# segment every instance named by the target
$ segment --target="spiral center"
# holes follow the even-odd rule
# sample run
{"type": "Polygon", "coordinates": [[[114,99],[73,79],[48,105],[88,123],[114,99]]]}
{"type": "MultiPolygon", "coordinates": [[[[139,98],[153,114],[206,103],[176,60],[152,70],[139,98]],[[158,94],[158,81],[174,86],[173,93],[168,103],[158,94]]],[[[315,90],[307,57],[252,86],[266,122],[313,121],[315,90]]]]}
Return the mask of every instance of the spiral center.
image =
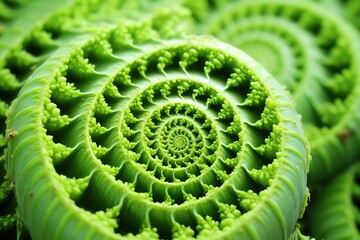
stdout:
{"type": "Polygon", "coordinates": [[[173,144],[176,149],[181,150],[185,148],[187,144],[187,140],[185,136],[181,135],[177,135],[179,136],[175,136],[173,140],[173,144]]]}

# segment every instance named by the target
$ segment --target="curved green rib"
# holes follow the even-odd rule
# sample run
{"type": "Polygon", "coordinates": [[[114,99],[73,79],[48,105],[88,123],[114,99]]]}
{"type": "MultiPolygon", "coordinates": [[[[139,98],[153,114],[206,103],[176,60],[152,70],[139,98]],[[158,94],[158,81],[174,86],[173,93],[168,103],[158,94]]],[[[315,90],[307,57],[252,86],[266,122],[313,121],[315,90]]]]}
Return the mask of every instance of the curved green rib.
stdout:
{"type": "Polygon", "coordinates": [[[309,177],[309,184],[311,185],[325,179],[338,170],[344,168],[350,164],[354,156],[358,151],[357,145],[360,141],[359,133],[356,129],[359,122],[360,104],[360,70],[359,66],[360,56],[359,37],[357,32],[344,20],[337,15],[321,6],[309,1],[293,1],[281,0],[269,1],[263,0],[245,1],[224,5],[220,11],[213,13],[200,29],[240,48],[262,63],[281,83],[285,84],[290,92],[298,110],[302,117],[302,121],[312,149],[312,159],[309,177]]]}
{"type": "Polygon", "coordinates": [[[359,229],[360,225],[360,213],[359,209],[360,195],[360,188],[359,184],[360,174],[360,166],[358,162],[348,169],[336,176],[321,189],[316,194],[312,200],[307,211],[309,214],[308,224],[310,233],[318,239],[327,239],[331,240],[340,239],[345,239],[354,240],[360,238],[360,233],[359,229]]]}
{"type": "Polygon", "coordinates": [[[0,25],[0,122],[0,195],[0,239],[13,239],[21,237],[21,232],[20,223],[17,224],[18,218],[16,201],[13,192],[14,182],[10,180],[6,173],[4,166],[5,157],[4,150],[6,147],[6,135],[11,136],[15,134],[10,131],[6,133],[5,129],[6,113],[9,106],[21,87],[22,81],[18,75],[28,72],[37,64],[45,59],[41,56],[34,56],[25,50],[28,45],[34,43],[39,43],[39,47],[44,44],[43,48],[47,48],[46,43],[50,42],[41,40],[48,40],[44,34],[40,35],[38,31],[34,31],[35,27],[38,30],[38,22],[40,22],[58,8],[57,3],[52,3],[50,5],[44,1],[33,1],[33,3],[23,3],[15,1],[11,2],[0,2],[0,21],[4,19],[3,32],[0,25]],[[15,16],[23,16],[18,18],[15,16]]]}
{"type": "Polygon", "coordinates": [[[34,239],[109,239],[132,238],[144,239],[171,238],[231,238],[237,235],[243,239],[263,239],[269,235],[277,239],[288,239],[304,209],[307,196],[306,177],[309,154],[298,116],[286,93],[262,67],[240,51],[214,39],[192,37],[182,40],[145,39],[147,35],[132,25],[103,32],[96,37],[79,37],[59,49],[28,79],[11,109],[8,129],[17,133],[9,142],[8,162],[11,176],[16,181],[16,194],[24,221],[34,239]]]}
{"type": "Polygon", "coordinates": [[[164,37],[176,35],[181,31],[186,22],[186,10],[179,8],[176,14],[169,15],[164,9],[172,9],[165,4],[160,5],[161,1],[140,4],[138,0],[129,2],[122,0],[109,1],[105,4],[101,1],[94,1],[90,2],[82,0],[52,1],[36,0],[29,3],[3,2],[8,8],[3,8],[0,3],[0,21],[6,20],[6,27],[0,36],[0,162],[1,166],[0,177],[1,192],[0,205],[0,238],[13,236],[14,239],[16,235],[16,219],[17,219],[15,199],[12,190],[14,183],[6,179],[6,169],[2,169],[5,158],[4,153],[6,146],[6,140],[14,133],[5,131],[5,123],[8,109],[26,80],[58,47],[70,41],[77,35],[86,34],[95,34],[100,27],[107,28],[124,18],[145,19],[152,15],[155,25],[165,17],[168,21],[157,28],[164,37]],[[1,10],[6,11],[12,14],[5,18],[1,10]],[[173,24],[177,26],[177,29],[173,28],[173,24]],[[133,13],[134,8],[137,12],[133,13]],[[22,16],[17,18],[13,16],[22,16]]]}

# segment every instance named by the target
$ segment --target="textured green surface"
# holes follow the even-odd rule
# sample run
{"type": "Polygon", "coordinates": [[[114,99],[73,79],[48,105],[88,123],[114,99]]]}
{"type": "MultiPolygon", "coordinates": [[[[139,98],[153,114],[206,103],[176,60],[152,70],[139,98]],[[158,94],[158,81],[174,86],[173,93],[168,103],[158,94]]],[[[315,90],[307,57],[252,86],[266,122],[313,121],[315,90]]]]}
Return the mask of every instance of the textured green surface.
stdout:
{"type": "Polygon", "coordinates": [[[0,0],[0,239],[193,239],[310,239],[299,232],[320,239],[359,239],[359,221],[358,166],[359,124],[359,30],[359,0],[345,0],[298,1],[292,0],[148,0],[80,0],[48,1],[0,0]],[[188,34],[210,34],[243,50],[263,64],[264,68],[236,49],[211,37],[196,37],[188,34]],[[309,139],[312,158],[308,184],[306,175],[310,157],[304,134],[309,139]],[[302,216],[309,193],[306,186],[310,187],[312,197],[303,219],[297,220],[302,216]]]}
{"type": "Polygon", "coordinates": [[[47,4],[40,1],[34,1],[34,4],[26,4],[22,6],[14,1],[10,4],[9,0],[0,3],[0,18],[3,22],[0,26],[0,126],[0,165],[1,163],[0,180],[1,187],[0,194],[0,239],[14,239],[21,234],[21,229],[16,227],[18,217],[16,211],[16,201],[13,192],[14,182],[9,180],[4,164],[5,159],[4,152],[7,136],[12,136],[12,131],[6,133],[5,129],[6,111],[19,90],[25,77],[30,74],[37,64],[44,60],[45,56],[45,50],[49,50],[54,45],[49,36],[39,31],[33,31],[38,28],[38,24],[42,22],[57,9],[58,5],[55,3],[47,4]],[[6,11],[9,15],[3,18],[2,11],[6,11]],[[16,16],[23,16],[17,19],[16,16]],[[43,52],[36,52],[41,49],[43,52]],[[38,7],[43,5],[43,9],[38,7]],[[28,9],[31,10],[29,15],[28,9]]]}
{"type": "Polygon", "coordinates": [[[4,154],[7,139],[12,136],[15,132],[5,130],[6,113],[9,106],[15,98],[26,80],[34,71],[40,65],[60,46],[70,42],[76,35],[96,33],[101,26],[111,26],[111,22],[118,22],[125,18],[138,20],[148,15],[154,14],[154,26],[163,19],[169,20],[157,29],[166,37],[178,34],[182,29],[183,23],[179,23],[180,19],[186,23],[185,17],[190,13],[185,9],[177,8],[177,13],[169,16],[171,7],[164,4],[160,6],[161,1],[154,1],[151,5],[137,1],[128,2],[121,0],[107,1],[106,5],[99,1],[72,0],[62,1],[49,1],[37,0],[22,4],[8,1],[2,2],[0,6],[0,157],[1,162],[0,181],[2,197],[0,199],[0,238],[13,239],[16,235],[16,221],[17,217],[15,200],[12,190],[14,182],[7,179],[6,172],[3,168],[4,154]],[[1,14],[4,11],[8,12],[8,16],[1,14]],[[164,11],[165,7],[169,11],[164,11]],[[178,28],[173,28],[174,24],[178,28]],[[167,29],[172,29],[171,33],[167,29]]]}
{"type": "Polygon", "coordinates": [[[313,197],[308,209],[309,213],[309,217],[308,221],[310,234],[318,239],[326,239],[330,240],[345,239],[354,240],[360,238],[359,225],[360,227],[360,213],[359,209],[360,197],[360,166],[358,162],[350,168],[335,177],[316,193],[316,196],[313,197]]]}
{"type": "Polygon", "coordinates": [[[357,128],[360,114],[360,70],[359,66],[360,56],[359,38],[358,33],[349,23],[333,12],[313,2],[280,0],[270,1],[262,0],[248,1],[243,1],[226,4],[209,15],[199,28],[200,32],[214,35],[220,39],[239,47],[259,61],[289,90],[299,112],[302,116],[302,121],[312,149],[312,159],[309,177],[309,184],[311,185],[330,176],[337,171],[344,168],[354,161],[354,157],[358,152],[360,137],[357,128]]]}
{"type": "MultiPolygon", "coordinates": [[[[11,182],[5,179],[1,181],[0,190],[0,201],[1,205],[0,212],[0,228],[2,232],[7,232],[13,230],[17,220],[15,211],[16,207],[16,203],[13,194],[9,193],[14,189],[11,188],[15,187],[10,183],[11,182]]],[[[4,158],[1,158],[0,161],[1,167],[0,172],[1,176],[6,176],[6,173],[4,167],[4,158]]],[[[14,233],[10,233],[14,236],[16,236],[16,234],[14,233]]],[[[1,234],[0,234],[1,237],[3,235],[1,234]]]]}
{"type": "Polygon", "coordinates": [[[157,40],[162,29],[145,28],[155,24],[148,25],[121,25],[96,36],[83,35],[62,46],[39,67],[25,84],[10,111],[9,129],[17,133],[9,141],[9,166],[11,178],[16,180],[16,194],[25,223],[34,239],[68,239],[167,238],[230,238],[237,236],[247,239],[264,239],[270,235],[277,239],[288,239],[304,209],[307,197],[306,178],[309,156],[299,118],[286,93],[270,75],[258,64],[238,50],[214,39],[192,37],[181,40],[157,40]]]}

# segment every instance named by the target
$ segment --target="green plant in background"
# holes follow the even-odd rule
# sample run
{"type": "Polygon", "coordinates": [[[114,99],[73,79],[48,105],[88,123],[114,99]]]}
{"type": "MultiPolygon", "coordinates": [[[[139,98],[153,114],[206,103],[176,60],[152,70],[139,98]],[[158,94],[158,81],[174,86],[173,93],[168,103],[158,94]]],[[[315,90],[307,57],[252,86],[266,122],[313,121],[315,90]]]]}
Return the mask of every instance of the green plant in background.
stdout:
{"type": "Polygon", "coordinates": [[[299,118],[285,91],[261,66],[238,50],[214,39],[190,37],[183,40],[164,40],[154,38],[156,30],[129,24],[128,28],[122,25],[94,36],[76,38],[55,52],[26,82],[9,113],[8,129],[17,133],[9,139],[8,157],[10,175],[16,183],[16,195],[23,218],[33,238],[38,239],[92,238],[96,239],[129,237],[148,238],[232,237],[237,236],[262,239],[270,235],[277,239],[288,239],[293,232],[297,221],[304,210],[307,198],[306,177],[309,155],[299,118]]]}
{"type": "Polygon", "coordinates": [[[199,28],[199,32],[211,34],[242,49],[264,65],[290,92],[298,110],[302,117],[302,122],[310,142],[312,155],[311,170],[309,176],[309,184],[313,185],[350,165],[355,160],[354,156],[359,152],[357,146],[360,140],[359,132],[357,128],[359,120],[360,100],[359,95],[360,79],[359,56],[360,50],[358,32],[349,24],[337,15],[314,2],[304,1],[285,1],[281,0],[271,1],[262,0],[250,1],[244,0],[223,5],[207,17],[199,28]]]}
{"type": "Polygon", "coordinates": [[[0,36],[2,35],[6,28],[9,22],[15,18],[16,18],[16,9],[21,8],[23,4],[24,6],[24,1],[18,0],[17,2],[16,0],[10,1],[2,1],[4,0],[0,1],[0,36]]]}
{"type": "Polygon", "coordinates": [[[318,191],[312,200],[308,210],[311,214],[308,219],[309,230],[310,234],[318,239],[327,239],[331,240],[342,239],[359,239],[360,235],[359,231],[360,219],[359,205],[360,197],[360,188],[359,184],[360,174],[360,166],[358,162],[345,171],[339,174],[326,184],[324,188],[318,191]]]}
{"type": "Polygon", "coordinates": [[[336,0],[315,0],[315,2],[318,2],[325,6],[329,9],[338,13],[341,14],[342,17],[346,19],[354,25],[359,29],[360,29],[360,19],[359,21],[360,13],[360,2],[356,0],[342,0],[344,1],[336,0]]]}

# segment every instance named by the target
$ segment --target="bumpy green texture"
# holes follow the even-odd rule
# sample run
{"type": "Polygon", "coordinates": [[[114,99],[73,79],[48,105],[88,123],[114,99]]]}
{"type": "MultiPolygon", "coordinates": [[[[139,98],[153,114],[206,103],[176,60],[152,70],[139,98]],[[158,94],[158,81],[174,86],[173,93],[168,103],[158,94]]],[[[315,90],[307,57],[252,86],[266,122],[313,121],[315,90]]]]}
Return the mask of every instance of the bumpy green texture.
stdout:
{"type": "Polygon", "coordinates": [[[257,0],[251,1],[244,0],[223,5],[221,9],[212,13],[199,29],[200,32],[213,35],[242,49],[264,65],[281,83],[286,85],[292,96],[298,111],[302,116],[302,121],[312,149],[312,159],[309,177],[309,184],[312,185],[330,176],[337,171],[344,168],[354,161],[354,156],[359,152],[360,132],[356,130],[360,119],[360,56],[359,37],[357,31],[346,21],[331,11],[313,2],[305,1],[273,0],[275,1],[257,0]]]}
{"type": "Polygon", "coordinates": [[[186,18],[190,13],[186,9],[178,8],[176,13],[172,13],[172,7],[159,1],[153,1],[150,6],[149,2],[116,0],[108,1],[104,5],[103,1],[74,0],[59,1],[36,0],[22,3],[14,1],[8,1],[0,2],[0,158],[1,162],[0,181],[2,197],[0,199],[0,239],[8,238],[15,239],[17,217],[15,200],[12,190],[14,183],[7,180],[6,171],[2,166],[5,158],[4,153],[6,146],[6,140],[14,136],[16,132],[9,130],[5,130],[7,110],[28,77],[60,46],[72,41],[75,36],[83,34],[95,34],[100,27],[106,28],[110,26],[112,22],[120,22],[122,18],[141,20],[152,16],[154,26],[164,38],[179,34],[179,32],[185,32],[183,26],[187,23],[186,18]],[[5,10],[8,15],[2,14],[5,10]],[[163,22],[160,27],[159,22],[163,22]]]}
{"type": "Polygon", "coordinates": [[[8,129],[17,133],[9,139],[8,160],[9,178],[15,181],[16,196],[24,221],[33,239],[174,239],[209,238],[220,239],[238,237],[242,239],[264,239],[271,235],[274,239],[288,239],[295,228],[297,219],[302,215],[308,195],[306,184],[309,155],[299,117],[285,91],[259,64],[237,49],[211,38],[188,37],[182,40],[160,40],[163,29],[155,29],[154,21],[147,24],[123,24],[96,34],[80,35],[60,48],[41,65],[26,82],[9,113],[8,129]]]}
{"type": "Polygon", "coordinates": [[[159,30],[162,36],[166,38],[184,32],[187,22],[186,18],[190,13],[185,9],[177,7],[177,13],[170,13],[175,7],[167,6],[161,0],[150,3],[139,3],[142,1],[135,1],[127,2],[124,0],[119,0],[107,1],[107,4],[102,4],[102,1],[76,0],[58,1],[36,0],[15,12],[22,17],[15,20],[11,21],[4,34],[0,39],[0,76],[2,81],[0,83],[0,135],[4,138],[6,110],[16,96],[23,83],[41,63],[49,57],[54,50],[72,40],[72,35],[95,32],[100,28],[105,28],[113,23],[117,23],[124,19],[136,19],[138,22],[152,15],[154,27],[159,30]],[[148,10],[151,13],[145,14],[148,10]],[[163,26],[159,26],[161,22],[163,26]]]}
{"type": "Polygon", "coordinates": [[[317,192],[315,196],[313,197],[308,209],[309,217],[308,221],[310,233],[318,239],[330,239],[328,240],[344,239],[355,240],[360,238],[360,212],[359,208],[360,204],[360,164],[356,163],[348,169],[335,177],[325,186],[317,192]]]}
{"type": "Polygon", "coordinates": [[[34,5],[17,2],[18,1],[4,1],[0,3],[0,170],[0,239],[14,239],[21,234],[21,230],[17,225],[18,217],[17,215],[16,202],[13,192],[14,182],[10,181],[4,167],[4,162],[5,158],[4,153],[7,138],[12,136],[17,133],[11,131],[5,132],[6,111],[14,98],[15,98],[26,76],[30,74],[37,64],[44,60],[46,56],[45,52],[55,45],[51,43],[49,34],[39,31],[38,23],[44,20],[50,14],[56,10],[58,6],[56,3],[48,4],[42,4],[43,8],[39,9],[39,3],[35,1],[34,5]],[[30,15],[27,10],[34,10],[30,15]],[[17,19],[16,16],[23,16],[17,19]]]}
{"type": "MultiPolygon", "coordinates": [[[[52,38],[52,33],[46,31],[44,26],[48,19],[54,12],[58,11],[59,3],[45,4],[45,1],[34,1],[34,4],[25,5],[24,7],[13,10],[13,15],[19,15],[23,17],[11,20],[6,27],[6,30],[0,38],[0,123],[0,156],[3,156],[3,147],[6,145],[1,143],[5,138],[5,128],[6,112],[13,99],[14,100],[26,77],[29,76],[36,67],[47,58],[48,52],[58,46],[52,38]]],[[[68,9],[70,7],[64,2],[64,7],[68,9]]]]}
{"type": "Polygon", "coordinates": [[[73,0],[61,1],[57,1],[37,0],[23,8],[17,9],[16,14],[20,15],[21,17],[12,21],[6,29],[6,31],[0,39],[0,75],[1,79],[0,86],[0,139],[3,139],[5,135],[5,117],[7,108],[15,98],[23,83],[40,64],[45,61],[54,50],[72,40],[71,36],[87,32],[96,32],[96,29],[110,25],[101,22],[102,18],[116,23],[125,18],[130,19],[134,18],[139,21],[149,15],[141,11],[151,11],[154,16],[154,25],[165,19],[169,19],[161,27],[163,36],[178,34],[182,29],[183,24],[179,23],[180,19],[186,22],[185,18],[187,14],[186,10],[179,8],[176,14],[170,14],[171,8],[166,8],[168,13],[159,8],[160,1],[156,1],[151,4],[140,4],[139,1],[132,1],[125,4],[123,0],[110,1],[106,4],[101,4],[102,1],[73,0]],[[114,14],[118,17],[116,19],[112,18],[114,14]],[[133,13],[134,9],[136,9],[136,13],[133,13]],[[172,30],[171,34],[168,29],[172,30]]]}
{"type": "MultiPolygon", "coordinates": [[[[11,192],[15,186],[7,179],[1,179],[0,190],[0,235],[1,239],[5,239],[4,237],[7,235],[11,235],[16,236],[15,230],[15,226],[17,221],[16,212],[16,202],[14,197],[11,192]]],[[[6,176],[6,172],[4,168],[4,160],[3,156],[0,160],[0,176],[6,176]]]]}

